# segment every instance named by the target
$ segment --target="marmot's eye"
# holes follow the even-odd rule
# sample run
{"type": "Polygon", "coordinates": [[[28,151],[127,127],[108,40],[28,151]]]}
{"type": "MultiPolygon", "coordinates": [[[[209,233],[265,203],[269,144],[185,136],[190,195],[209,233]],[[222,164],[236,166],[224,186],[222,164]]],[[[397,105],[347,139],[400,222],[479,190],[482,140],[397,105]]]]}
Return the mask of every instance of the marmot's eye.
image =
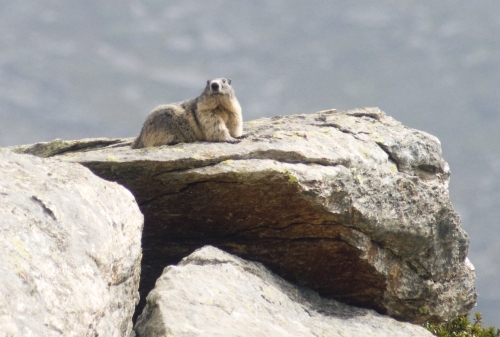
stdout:
{"type": "Polygon", "coordinates": [[[225,83],[226,83],[226,79],[223,79],[222,82],[225,83]]]}

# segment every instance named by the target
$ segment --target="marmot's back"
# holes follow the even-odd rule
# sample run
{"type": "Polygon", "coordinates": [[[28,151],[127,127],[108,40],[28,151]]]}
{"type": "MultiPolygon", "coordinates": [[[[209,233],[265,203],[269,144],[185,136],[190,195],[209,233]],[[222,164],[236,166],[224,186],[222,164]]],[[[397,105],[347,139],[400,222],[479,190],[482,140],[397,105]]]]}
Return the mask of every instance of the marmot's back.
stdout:
{"type": "Polygon", "coordinates": [[[139,135],[132,144],[132,148],[139,148],[173,144],[183,142],[208,141],[219,142],[236,142],[235,137],[241,137],[243,124],[240,105],[231,86],[231,79],[219,78],[213,80],[209,80],[202,94],[196,98],[177,103],[157,106],[148,116],[139,135]]]}

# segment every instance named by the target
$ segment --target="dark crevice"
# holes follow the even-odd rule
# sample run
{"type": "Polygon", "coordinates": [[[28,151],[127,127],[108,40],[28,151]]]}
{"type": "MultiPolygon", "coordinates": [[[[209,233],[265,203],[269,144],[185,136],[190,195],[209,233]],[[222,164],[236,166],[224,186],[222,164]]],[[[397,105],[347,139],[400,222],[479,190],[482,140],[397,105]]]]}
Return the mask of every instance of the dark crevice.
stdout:
{"type": "Polygon", "coordinates": [[[351,131],[342,127],[341,125],[334,123],[327,123],[323,124],[314,124],[315,126],[332,127],[338,130],[343,133],[348,134],[352,136],[356,139],[362,141],[367,141],[358,137],[358,134],[368,134],[370,133],[361,131],[357,133],[351,131]]]}
{"type": "MultiPolygon", "coordinates": [[[[208,180],[203,180],[185,184],[185,186],[175,191],[166,193],[163,193],[151,199],[146,200],[139,203],[139,206],[144,206],[153,202],[166,196],[178,194],[182,193],[188,189],[195,186],[206,183],[232,184],[233,184],[237,183],[233,181],[220,181],[212,179],[206,179],[208,180]]],[[[251,185],[263,185],[266,183],[254,183],[251,185]]]]}
{"type": "Polygon", "coordinates": [[[107,285],[112,286],[118,286],[124,283],[133,278],[135,277],[132,274],[128,276],[122,276],[122,277],[118,279],[113,282],[111,282],[107,285]]]}
{"type": "Polygon", "coordinates": [[[339,124],[335,123],[324,123],[322,124],[312,124],[313,126],[324,127],[332,127],[344,133],[354,135],[352,132],[344,128],[339,124]]]}
{"type": "Polygon", "coordinates": [[[416,167],[418,168],[418,169],[424,172],[432,174],[441,173],[443,173],[442,169],[438,167],[431,165],[426,164],[422,164],[416,167]]]}
{"type": "Polygon", "coordinates": [[[414,260],[411,260],[407,262],[408,267],[412,270],[420,277],[425,280],[428,280],[432,278],[431,274],[424,268],[421,264],[414,260]]]}
{"type": "Polygon", "coordinates": [[[55,215],[52,210],[48,208],[42,200],[35,196],[32,196],[32,198],[35,202],[41,206],[44,212],[45,213],[50,216],[53,220],[57,221],[57,219],[55,215]]]}
{"type": "Polygon", "coordinates": [[[374,119],[378,121],[381,119],[382,115],[381,113],[371,113],[363,112],[355,113],[357,112],[352,112],[347,114],[348,116],[359,117],[366,117],[374,119]]]}
{"type": "Polygon", "coordinates": [[[94,262],[98,269],[101,269],[102,265],[102,263],[93,255],[87,252],[88,253],[84,253],[93,261],[94,261],[94,262]]]}
{"type": "MultiPolygon", "coordinates": [[[[317,113],[324,114],[322,115],[327,114],[331,115],[332,114],[345,116],[356,117],[365,117],[377,120],[378,122],[385,114],[377,108],[376,111],[372,111],[374,110],[370,108],[364,108],[364,109],[342,110],[333,109],[321,111],[317,113]]],[[[318,118],[320,118],[325,116],[321,116],[318,118]]]]}
{"type": "Polygon", "coordinates": [[[200,166],[189,166],[181,168],[169,170],[162,171],[155,174],[151,176],[151,179],[155,181],[161,181],[156,179],[158,178],[158,177],[165,174],[175,173],[179,173],[195,169],[206,168],[215,166],[227,160],[231,159],[232,158],[225,157],[224,158],[220,158],[220,161],[212,162],[200,162],[200,166]]]}
{"type": "Polygon", "coordinates": [[[126,142],[122,142],[121,138],[116,140],[104,141],[99,141],[94,143],[76,144],[67,149],[62,149],[58,152],[53,155],[59,155],[68,152],[78,151],[81,152],[86,152],[93,151],[97,149],[113,148],[118,147],[122,147],[127,145],[131,143],[126,142]]]}
{"type": "MultiPolygon", "coordinates": [[[[176,163],[182,163],[185,167],[167,170],[156,173],[151,177],[154,179],[158,176],[168,173],[184,172],[189,170],[209,167],[218,165],[228,160],[238,161],[239,160],[271,160],[279,163],[288,164],[314,164],[327,167],[344,166],[348,169],[351,165],[349,160],[334,162],[326,158],[324,159],[319,158],[313,159],[307,158],[300,155],[295,155],[295,158],[291,159],[283,158],[285,154],[290,155],[291,152],[288,152],[276,150],[270,150],[268,151],[257,151],[245,155],[223,156],[216,159],[208,160],[176,160],[176,163]]],[[[140,162],[147,163],[155,162],[160,163],[168,163],[158,160],[139,160],[129,163],[136,164],[140,162]]],[[[90,166],[94,164],[107,164],[102,162],[89,162],[83,164],[90,166]]],[[[121,163],[113,162],[114,166],[121,163]]]]}
{"type": "Polygon", "coordinates": [[[376,143],[388,156],[389,160],[393,162],[396,165],[398,172],[401,172],[399,163],[395,157],[393,155],[388,149],[386,146],[379,142],[376,142],[376,143]]]}
{"type": "Polygon", "coordinates": [[[236,160],[261,159],[267,159],[276,161],[282,163],[297,164],[295,163],[310,164],[315,164],[323,166],[328,166],[347,165],[343,162],[333,162],[326,158],[308,158],[296,153],[287,151],[273,150],[268,150],[266,151],[258,151],[242,156],[236,156],[230,159],[236,160]],[[285,155],[288,158],[284,158],[285,155]]]}

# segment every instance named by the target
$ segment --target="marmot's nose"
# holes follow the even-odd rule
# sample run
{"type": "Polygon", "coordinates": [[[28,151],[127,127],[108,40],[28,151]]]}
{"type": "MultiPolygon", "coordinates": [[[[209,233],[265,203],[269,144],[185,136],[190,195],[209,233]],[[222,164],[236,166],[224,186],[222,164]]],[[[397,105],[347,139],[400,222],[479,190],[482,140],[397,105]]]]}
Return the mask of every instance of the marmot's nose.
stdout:
{"type": "Polygon", "coordinates": [[[214,91],[218,91],[219,89],[219,84],[217,82],[213,82],[211,85],[211,89],[214,91]]]}

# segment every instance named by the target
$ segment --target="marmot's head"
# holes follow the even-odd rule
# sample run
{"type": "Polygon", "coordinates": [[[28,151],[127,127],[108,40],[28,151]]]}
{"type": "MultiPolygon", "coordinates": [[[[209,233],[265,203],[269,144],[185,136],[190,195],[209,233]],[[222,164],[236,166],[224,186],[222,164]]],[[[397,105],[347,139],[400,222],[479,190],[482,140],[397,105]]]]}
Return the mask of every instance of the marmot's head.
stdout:
{"type": "Polygon", "coordinates": [[[231,86],[231,79],[222,78],[218,78],[216,79],[208,80],[207,83],[205,90],[205,93],[213,95],[231,95],[235,94],[231,86]]]}

